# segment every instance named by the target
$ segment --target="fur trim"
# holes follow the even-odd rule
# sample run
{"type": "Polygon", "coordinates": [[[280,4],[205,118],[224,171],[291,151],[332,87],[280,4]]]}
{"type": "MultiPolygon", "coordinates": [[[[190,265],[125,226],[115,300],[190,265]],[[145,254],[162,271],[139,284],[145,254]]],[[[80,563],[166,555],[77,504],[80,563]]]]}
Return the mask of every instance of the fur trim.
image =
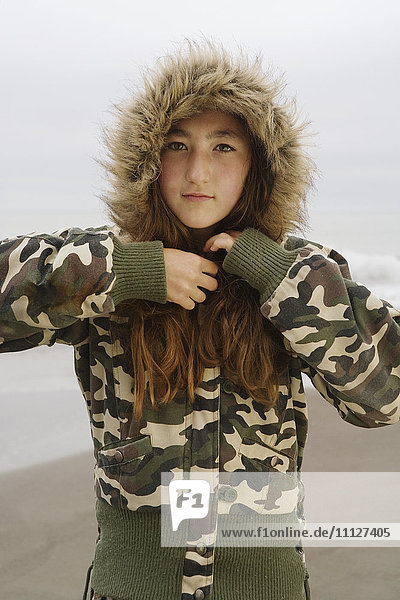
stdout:
{"type": "Polygon", "coordinates": [[[312,182],[313,163],[304,150],[303,143],[305,124],[297,124],[295,102],[279,104],[283,86],[282,82],[262,72],[261,61],[257,58],[252,64],[243,54],[236,59],[212,43],[198,44],[191,42],[187,48],[175,54],[161,58],[155,70],[148,71],[144,79],[144,88],[133,99],[118,107],[118,124],[106,137],[109,159],[105,165],[109,173],[112,189],[104,198],[114,221],[134,239],[140,228],[141,217],[148,209],[149,186],[158,176],[160,169],[160,155],[166,135],[172,124],[206,110],[224,111],[242,117],[246,123],[253,139],[265,147],[267,159],[265,167],[272,173],[273,184],[266,212],[266,219],[279,219],[282,235],[292,232],[304,223],[304,203],[307,191],[312,182]]]}

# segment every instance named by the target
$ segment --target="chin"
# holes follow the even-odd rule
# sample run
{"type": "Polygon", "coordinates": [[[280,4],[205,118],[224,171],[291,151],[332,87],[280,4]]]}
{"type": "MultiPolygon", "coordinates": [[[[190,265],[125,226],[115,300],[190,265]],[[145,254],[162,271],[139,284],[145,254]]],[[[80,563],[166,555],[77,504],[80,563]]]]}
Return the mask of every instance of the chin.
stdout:
{"type": "Polygon", "coordinates": [[[214,226],[218,223],[217,221],[213,221],[211,222],[207,221],[202,223],[190,221],[186,221],[186,222],[182,221],[185,226],[191,229],[200,229],[198,230],[206,229],[210,228],[214,226]]]}

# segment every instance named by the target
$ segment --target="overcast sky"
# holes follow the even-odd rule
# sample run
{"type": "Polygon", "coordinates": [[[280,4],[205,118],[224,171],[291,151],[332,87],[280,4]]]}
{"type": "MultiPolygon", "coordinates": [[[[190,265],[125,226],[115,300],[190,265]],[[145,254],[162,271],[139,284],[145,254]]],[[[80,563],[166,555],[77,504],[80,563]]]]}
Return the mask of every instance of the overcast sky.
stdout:
{"type": "Polygon", "coordinates": [[[399,49],[400,13],[398,0],[337,0],[329,2],[318,0],[205,0],[192,2],[176,0],[163,1],[105,0],[0,0],[0,38],[1,74],[0,114],[1,126],[1,206],[3,210],[54,210],[99,211],[98,195],[104,185],[100,169],[95,162],[101,151],[99,124],[109,121],[109,107],[124,98],[131,81],[138,83],[141,65],[149,65],[187,37],[199,40],[203,35],[218,40],[234,52],[238,44],[252,54],[262,52],[265,64],[286,72],[287,95],[295,95],[303,117],[312,121],[311,130],[317,133],[311,152],[320,170],[317,193],[313,195],[312,205],[315,209],[400,210],[399,139],[399,49]]]}

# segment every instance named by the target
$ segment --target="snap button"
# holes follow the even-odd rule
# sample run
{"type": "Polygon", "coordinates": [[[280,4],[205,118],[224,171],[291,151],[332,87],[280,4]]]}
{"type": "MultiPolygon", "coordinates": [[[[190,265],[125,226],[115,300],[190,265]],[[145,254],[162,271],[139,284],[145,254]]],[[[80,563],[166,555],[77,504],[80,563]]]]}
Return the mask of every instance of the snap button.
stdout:
{"type": "Polygon", "coordinates": [[[203,592],[200,588],[195,591],[194,596],[195,600],[203,600],[205,596],[204,592],[203,592]]]}
{"type": "Polygon", "coordinates": [[[224,380],[222,386],[223,391],[227,393],[231,393],[234,391],[235,387],[235,385],[229,380],[224,380]]]}
{"type": "Polygon", "coordinates": [[[199,544],[196,548],[197,553],[202,556],[207,552],[207,546],[203,544],[199,544]]]}
{"type": "Polygon", "coordinates": [[[226,501],[231,502],[235,501],[238,495],[236,490],[232,488],[227,488],[225,495],[226,501]]]}
{"type": "Polygon", "coordinates": [[[124,458],[123,454],[120,450],[116,450],[115,455],[114,453],[114,458],[117,463],[119,463],[123,462],[124,458]]]}
{"type": "Polygon", "coordinates": [[[273,467],[274,467],[278,464],[279,460],[280,459],[276,456],[273,456],[270,461],[270,465],[273,467]]]}
{"type": "Polygon", "coordinates": [[[219,500],[227,502],[233,502],[237,497],[237,491],[234,489],[230,487],[224,486],[226,487],[222,487],[219,489],[218,496],[219,500]]]}

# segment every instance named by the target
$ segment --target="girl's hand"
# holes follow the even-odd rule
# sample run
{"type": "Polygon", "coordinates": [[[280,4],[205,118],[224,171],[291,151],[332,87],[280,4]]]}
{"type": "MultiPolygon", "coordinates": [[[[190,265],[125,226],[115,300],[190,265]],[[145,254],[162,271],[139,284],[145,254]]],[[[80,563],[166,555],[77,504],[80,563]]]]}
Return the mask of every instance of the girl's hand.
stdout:
{"type": "Polygon", "coordinates": [[[239,237],[242,232],[229,230],[231,231],[221,233],[214,236],[208,239],[203,249],[203,252],[213,251],[217,251],[223,249],[228,252],[231,248],[236,239],[239,237]]]}
{"type": "Polygon", "coordinates": [[[218,265],[209,260],[192,253],[172,248],[164,248],[164,256],[166,273],[167,293],[167,300],[178,304],[187,310],[191,310],[195,307],[195,303],[202,303],[206,298],[206,294],[199,287],[212,291],[216,291],[218,284],[215,278],[218,271],[218,265]]]}

